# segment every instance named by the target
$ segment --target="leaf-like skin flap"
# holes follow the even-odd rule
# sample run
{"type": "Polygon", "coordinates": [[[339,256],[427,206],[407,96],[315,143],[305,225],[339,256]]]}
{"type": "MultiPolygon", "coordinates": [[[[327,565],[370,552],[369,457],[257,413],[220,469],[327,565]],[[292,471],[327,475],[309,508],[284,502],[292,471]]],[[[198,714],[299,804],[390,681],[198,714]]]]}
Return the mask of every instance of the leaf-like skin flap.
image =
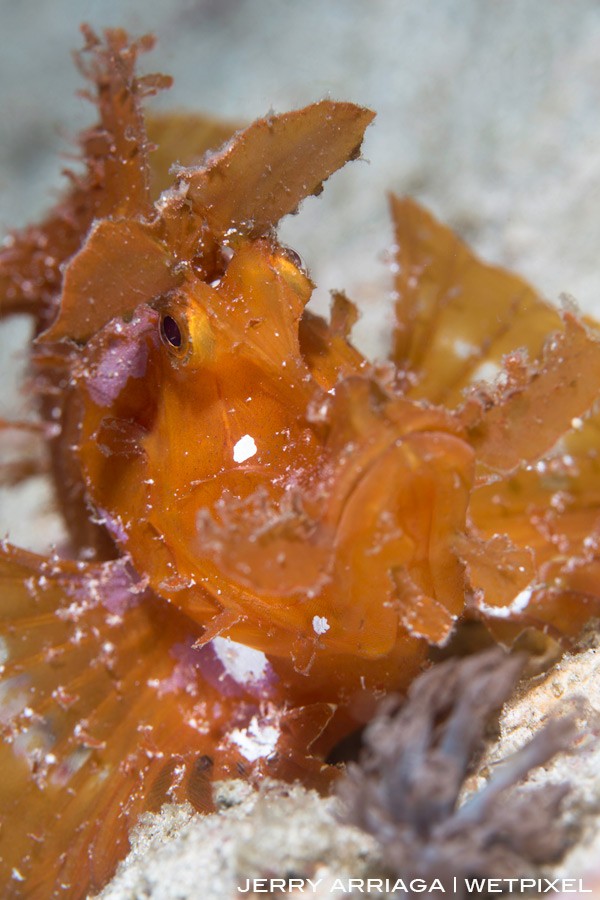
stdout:
{"type": "Polygon", "coordinates": [[[198,215],[205,219],[214,236],[221,236],[233,230],[243,235],[257,237],[265,233],[285,215],[294,211],[303,199],[319,190],[322,182],[348,161],[356,157],[366,128],[375,115],[372,111],[347,102],[322,101],[299,110],[258,120],[234,138],[226,148],[212,159],[206,167],[184,169],[179,172],[180,183],[189,185],[187,195],[198,215]]]}
{"type": "Polygon", "coordinates": [[[148,139],[151,146],[150,162],[152,195],[156,197],[171,186],[173,180],[171,169],[173,165],[187,166],[198,165],[207,152],[216,151],[237,132],[244,126],[240,123],[235,124],[206,115],[183,112],[153,113],[144,115],[148,139]]]}
{"type": "Polygon", "coordinates": [[[480,260],[452,230],[440,222],[411,198],[390,196],[396,243],[395,310],[396,319],[392,357],[395,363],[413,375],[406,394],[413,399],[424,399],[453,409],[463,402],[465,389],[482,377],[501,370],[503,355],[522,347],[531,360],[540,358],[547,335],[563,328],[559,312],[547,303],[519,276],[480,260]]]}
{"type": "Polygon", "coordinates": [[[97,123],[81,132],[78,139],[85,171],[66,170],[71,189],[42,222],[14,233],[0,250],[0,318],[14,314],[32,315],[36,320],[36,333],[50,324],[55,316],[62,285],[62,267],[80,248],[94,220],[143,216],[153,212],[149,187],[148,144],[141,107],[142,100],[171,82],[164,76],[135,77],[138,56],[152,47],[155,40],[147,36],[131,42],[122,29],[108,29],[100,39],[88,25],[82,27],[86,47],[74,57],[81,72],[93,87],[81,93],[97,107],[97,123]]]}
{"type": "Polygon", "coordinates": [[[544,349],[543,361],[531,367],[524,366],[519,358],[505,360],[507,383],[503,392],[472,427],[468,426],[470,443],[475,448],[479,463],[497,472],[509,472],[522,463],[535,461],[551,448],[561,436],[569,430],[572,420],[589,410],[597,397],[600,389],[600,339],[570,313],[565,313],[565,331],[550,337],[544,349]]]}
{"type": "Polygon", "coordinates": [[[177,187],[163,194],[157,205],[158,218],[154,225],[137,219],[101,220],[95,225],[83,247],[66,267],[59,316],[41,339],[52,342],[66,337],[83,342],[115,316],[130,314],[137,305],[172,290],[180,281],[172,270],[175,260],[188,259],[196,250],[201,224],[217,241],[232,232],[254,236],[266,233],[285,214],[293,211],[303,198],[316,191],[324,180],[357,153],[365,129],[375,114],[354,104],[323,101],[301,110],[253,123],[204,167],[180,170],[177,187]],[[164,241],[158,238],[160,228],[164,241]]]}
{"type": "Polygon", "coordinates": [[[131,42],[123,29],[106,29],[101,40],[89,26],[83,25],[82,30],[86,43],[83,51],[76,55],[76,62],[80,70],[95,87],[94,94],[83,93],[97,105],[100,118],[98,126],[87,130],[81,135],[80,142],[91,173],[100,178],[101,189],[96,199],[95,215],[98,219],[108,215],[127,216],[150,212],[151,206],[149,188],[148,146],[140,100],[145,96],[151,96],[159,90],[170,87],[171,80],[169,76],[151,75],[140,78],[136,77],[137,57],[154,46],[154,37],[147,35],[131,42]]]}
{"type": "Polygon", "coordinates": [[[72,259],[65,272],[64,285],[59,316],[49,329],[40,337],[41,341],[55,341],[66,337],[79,341],[87,340],[112,318],[130,313],[139,304],[169,291],[177,285],[178,279],[172,270],[172,259],[166,248],[152,235],[152,226],[135,220],[102,220],[94,227],[81,251],[72,259]]]}

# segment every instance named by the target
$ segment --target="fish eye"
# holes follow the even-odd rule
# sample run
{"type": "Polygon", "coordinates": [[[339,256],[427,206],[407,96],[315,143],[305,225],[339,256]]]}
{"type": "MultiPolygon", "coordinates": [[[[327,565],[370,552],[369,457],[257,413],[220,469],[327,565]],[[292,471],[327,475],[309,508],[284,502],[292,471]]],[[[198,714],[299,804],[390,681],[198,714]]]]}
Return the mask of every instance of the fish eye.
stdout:
{"type": "Polygon", "coordinates": [[[182,365],[193,369],[205,364],[214,349],[215,339],[206,312],[201,305],[190,298],[182,295],[163,298],[162,309],[159,305],[158,329],[161,343],[166,348],[172,364],[178,367],[182,365]]]}
{"type": "Polygon", "coordinates": [[[166,314],[161,317],[160,327],[161,337],[166,345],[178,350],[182,347],[183,337],[181,329],[178,323],[171,315],[166,314]]]}
{"type": "Polygon", "coordinates": [[[188,325],[186,316],[179,314],[171,308],[169,311],[163,311],[160,317],[160,323],[159,328],[161,341],[171,355],[181,361],[188,358],[190,347],[190,343],[188,325]]]}

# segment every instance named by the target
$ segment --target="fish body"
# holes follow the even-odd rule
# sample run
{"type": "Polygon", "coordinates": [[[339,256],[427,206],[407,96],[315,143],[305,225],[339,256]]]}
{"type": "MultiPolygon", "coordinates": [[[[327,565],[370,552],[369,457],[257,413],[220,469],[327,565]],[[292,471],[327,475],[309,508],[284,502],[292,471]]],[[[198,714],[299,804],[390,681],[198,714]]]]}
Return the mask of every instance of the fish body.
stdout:
{"type": "Polygon", "coordinates": [[[81,137],[86,171],[46,221],[11,237],[0,258],[1,314],[30,314],[37,326],[31,364],[50,470],[71,540],[61,555],[39,556],[6,544],[0,554],[3,726],[0,855],[5,896],[80,897],[104,884],[127,849],[129,831],[141,813],[181,799],[209,812],[213,778],[272,774],[325,787],[336,772],[323,761],[336,742],[368,720],[380,696],[405,689],[426,662],[431,646],[444,646],[464,619],[480,620],[496,638],[508,642],[529,626],[563,637],[575,634],[598,606],[596,419],[592,408],[600,387],[600,350],[596,333],[571,312],[558,313],[517,277],[479,262],[457,238],[411,200],[391,198],[397,245],[396,322],[388,364],[371,364],[349,340],[357,310],[342,294],[335,295],[329,322],[305,309],[314,286],[296,255],[277,241],[275,225],[339,167],[357,156],[371,111],[329,101],[258,121],[215,150],[228,130],[192,117],[179,161],[203,155],[202,161],[176,167],[169,185],[164,152],[153,170],[148,135],[169,136],[169,119],[144,122],[141,99],[167,83],[162,76],[135,76],[136,56],[150,41],[130,42],[121,31],[107,32],[102,42],[88,29],[81,67],[96,86],[100,124],[81,137]],[[479,382],[485,365],[499,373],[494,385],[479,382]]]}
{"type": "MultiPolygon", "coordinates": [[[[464,519],[473,469],[473,452],[444,411],[421,409],[389,394],[359,368],[331,387],[302,354],[297,327],[310,291],[309,282],[277,247],[263,240],[241,244],[216,287],[194,279],[157,309],[139,308],[129,324],[113,320],[85,345],[78,385],[85,406],[78,451],[92,500],[123,552],[129,552],[136,570],[145,572],[153,589],[205,629],[201,642],[218,632],[263,651],[301,694],[320,692],[321,698],[337,704],[340,691],[356,690],[374,665],[377,689],[382,690],[381,659],[394,654],[400,640],[395,570],[414,583],[414,590],[436,596],[449,607],[462,589],[462,567],[450,546],[451,531],[438,535],[431,527],[431,517],[451,516],[459,528],[464,519]],[[174,348],[164,336],[165,322],[176,323],[183,340],[174,348]],[[365,660],[358,674],[355,659],[365,660]],[[106,377],[123,371],[123,378],[106,377]]],[[[423,643],[416,639],[413,652],[420,660],[423,643]]]]}

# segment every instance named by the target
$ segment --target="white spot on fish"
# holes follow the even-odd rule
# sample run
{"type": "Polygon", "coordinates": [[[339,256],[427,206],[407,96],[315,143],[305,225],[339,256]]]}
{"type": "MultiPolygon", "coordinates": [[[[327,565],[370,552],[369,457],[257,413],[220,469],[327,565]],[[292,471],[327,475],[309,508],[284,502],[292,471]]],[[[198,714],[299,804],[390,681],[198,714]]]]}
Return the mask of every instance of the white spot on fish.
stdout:
{"type": "Polygon", "coordinates": [[[482,601],[478,605],[479,610],[491,618],[502,619],[506,619],[524,612],[527,608],[532,598],[536,585],[530,584],[516,595],[510,604],[505,606],[492,606],[482,601]]]}
{"type": "Polygon", "coordinates": [[[330,628],[330,626],[326,617],[322,617],[315,615],[313,618],[312,623],[313,629],[316,634],[319,635],[325,634],[330,628]]]}
{"type": "Polygon", "coordinates": [[[246,434],[238,440],[233,449],[233,458],[235,463],[241,463],[254,456],[257,452],[257,447],[255,441],[250,435],[246,434]]]}
{"type": "Polygon", "coordinates": [[[252,762],[259,758],[263,758],[271,755],[275,748],[280,735],[279,728],[267,722],[260,722],[255,715],[246,729],[234,729],[229,736],[231,742],[237,745],[243,755],[248,761],[252,762]]]}
{"type": "Polygon", "coordinates": [[[227,673],[237,682],[241,684],[260,681],[267,673],[267,659],[264,653],[233,641],[229,638],[217,637],[211,642],[217,656],[223,665],[227,673]]]}

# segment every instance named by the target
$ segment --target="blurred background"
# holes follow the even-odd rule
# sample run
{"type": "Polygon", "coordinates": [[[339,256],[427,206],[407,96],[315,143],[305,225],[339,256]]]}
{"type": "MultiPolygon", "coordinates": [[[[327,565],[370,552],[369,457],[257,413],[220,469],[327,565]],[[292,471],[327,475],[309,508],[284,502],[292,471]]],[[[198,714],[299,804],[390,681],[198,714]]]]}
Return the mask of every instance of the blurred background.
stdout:
{"type": "MultiPolygon", "coordinates": [[[[82,44],[78,24],[85,20],[98,29],[119,24],[136,34],[152,31],[159,37],[156,50],[141,61],[145,70],[172,73],[176,86],[158,100],[159,105],[200,110],[244,123],[271,110],[282,111],[325,97],[357,101],[378,111],[363,148],[364,157],[333,177],[320,198],[307,200],[300,215],[284,222],[283,239],[301,253],[318,286],[316,304],[326,308],[329,289],[344,288],[365,310],[356,339],[371,352],[384,353],[390,285],[387,266],[391,236],[385,192],[410,193],[427,204],[486,257],[521,272],[552,300],[567,291],[587,310],[600,309],[600,106],[600,4],[593,0],[388,0],[172,0],[151,7],[145,0],[0,0],[0,232],[32,221],[47,209],[64,184],[60,173],[75,131],[93,120],[93,108],[75,94],[82,84],[70,54],[82,44]]],[[[13,412],[27,325],[18,322],[2,327],[0,369],[3,412],[13,412]]],[[[15,516],[10,517],[12,538],[19,539],[15,516]]]]}

